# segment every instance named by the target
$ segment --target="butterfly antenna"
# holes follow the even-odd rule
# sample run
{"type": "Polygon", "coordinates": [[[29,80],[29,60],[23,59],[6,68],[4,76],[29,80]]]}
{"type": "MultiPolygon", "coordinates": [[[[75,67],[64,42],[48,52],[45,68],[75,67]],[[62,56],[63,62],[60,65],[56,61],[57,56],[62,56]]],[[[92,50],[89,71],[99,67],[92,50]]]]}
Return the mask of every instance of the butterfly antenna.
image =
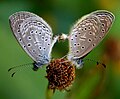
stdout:
{"type": "Polygon", "coordinates": [[[33,67],[33,63],[23,64],[23,65],[15,66],[8,69],[8,72],[9,72],[13,70],[13,72],[11,76],[12,77],[16,74],[17,71],[21,71],[22,70],[22,67],[30,67],[31,66],[33,67]],[[21,68],[21,69],[18,69],[18,68],[21,68]],[[17,70],[16,70],[17,69],[17,70]]]}
{"type": "Polygon", "coordinates": [[[83,61],[87,61],[85,60],[90,61],[92,61],[97,63],[97,65],[101,64],[105,69],[106,67],[107,66],[103,63],[92,59],[83,59],[83,61]]]}

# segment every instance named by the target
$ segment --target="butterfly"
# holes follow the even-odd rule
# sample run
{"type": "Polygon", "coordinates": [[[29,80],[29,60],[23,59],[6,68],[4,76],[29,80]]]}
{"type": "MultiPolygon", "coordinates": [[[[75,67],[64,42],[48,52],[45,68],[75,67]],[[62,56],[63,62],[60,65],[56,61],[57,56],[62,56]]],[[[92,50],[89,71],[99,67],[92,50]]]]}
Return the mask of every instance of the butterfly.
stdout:
{"type": "Polygon", "coordinates": [[[11,15],[9,18],[10,25],[14,35],[17,40],[24,50],[34,61],[33,65],[35,70],[42,66],[50,63],[51,59],[51,52],[54,45],[59,39],[68,39],[69,43],[69,51],[67,55],[67,58],[68,60],[73,62],[76,66],[76,67],[81,68],[83,63],[83,61],[82,59],[88,54],[101,42],[108,32],[113,23],[115,18],[113,14],[111,12],[104,10],[98,10],[84,16],[75,23],[72,27],[70,31],[69,35],[63,34],[58,36],[54,36],[53,38],[53,33],[51,28],[45,20],[33,13],[24,11],[17,12],[11,15]]]}
{"type": "MultiPolygon", "coordinates": [[[[68,37],[64,36],[69,40],[69,52],[67,56],[68,60],[72,61],[76,66],[78,68],[82,68],[83,66],[83,58],[89,54],[103,39],[106,35],[111,27],[113,23],[115,18],[113,14],[111,12],[104,10],[97,10],[99,11],[95,11],[89,14],[84,16],[75,23],[71,29],[70,33],[68,37]]],[[[104,64],[103,65],[105,68],[104,64]]]]}
{"type": "Polygon", "coordinates": [[[32,13],[24,11],[19,11],[21,12],[17,12],[11,15],[9,18],[10,25],[14,35],[21,46],[24,50],[34,61],[33,66],[34,66],[34,70],[38,69],[38,67],[40,67],[44,65],[49,63],[51,59],[51,52],[54,45],[58,38],[58,36],[57,36],[53,38],[53,35],[51,27],[40,17],[32,13]]]}

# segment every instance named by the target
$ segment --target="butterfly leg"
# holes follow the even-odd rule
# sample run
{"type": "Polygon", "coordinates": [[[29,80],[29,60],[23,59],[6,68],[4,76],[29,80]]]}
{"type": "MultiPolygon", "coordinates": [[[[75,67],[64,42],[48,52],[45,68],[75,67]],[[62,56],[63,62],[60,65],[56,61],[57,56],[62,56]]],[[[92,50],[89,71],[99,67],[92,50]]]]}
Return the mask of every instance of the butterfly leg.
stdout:
{"type": "Polygon", "coordinates": [[[53,39],[51,47],[55,46],[54,45],[57,41],[59,37],[60,36],[56,36],[54,37],[53,38],[53,39]]]}
{"type": "Polygon", "coordinates": [[[75,60],[75,64],[77,69],[81,69],[82,68],[84,64],[83,60],[79,58],[80,59],[75,59],[74,62],[75,60]]]}
{"type": "Polygon", "coordinates": [[[54,45],[57,41],[59,37],[60,36],[56,36],[54,37],[53,38],[52,43],[50,48],[49,55],[51,54],[52,49],[54,45]]]}

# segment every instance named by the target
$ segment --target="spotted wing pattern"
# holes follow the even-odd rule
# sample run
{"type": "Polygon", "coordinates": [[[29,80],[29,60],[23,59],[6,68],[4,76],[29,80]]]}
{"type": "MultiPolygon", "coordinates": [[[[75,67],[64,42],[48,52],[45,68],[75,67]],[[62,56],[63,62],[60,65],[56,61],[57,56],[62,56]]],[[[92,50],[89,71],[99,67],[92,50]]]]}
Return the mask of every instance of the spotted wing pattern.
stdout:
{"type": "Polygon", "coordinates": [[[105,36],[110,28],[112,24],[114,19],[114,15],[111,13],[107,11],[101,10],[97,11],[96,11],[89,14],[85,16],[79,20],[75,24],[72,28],[70,32],[70,34],[68,38],[69,40],[69,47],[70,45],[68,57],[70,59],[75,59],[82,58],[88,54],[94,47],[96,47],[105,36]]]}
{"type": "Polygon", "coordinates": [[[52,40],[52,36],[53,36],[51,27],[40,17],[34,14],[29,12],[21,11],[22,12],[18,12],[12,15],[11,15],[9,19],[11,28],[16,38],[22,47],[33,60],[42,64],[45,64],[49,62],[50,60],[50,53],[52,52],[50,52],[52,48],[51,49],[52,40]]]}

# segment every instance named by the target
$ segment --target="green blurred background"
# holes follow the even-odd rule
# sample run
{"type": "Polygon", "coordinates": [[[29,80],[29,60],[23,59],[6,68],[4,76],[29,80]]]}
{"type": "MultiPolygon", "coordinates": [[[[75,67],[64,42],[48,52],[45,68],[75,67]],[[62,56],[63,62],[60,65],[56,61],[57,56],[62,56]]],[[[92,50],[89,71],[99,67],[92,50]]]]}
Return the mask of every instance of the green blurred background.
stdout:
{"type": "MultiPolygon", "coordinates": [[[[106,69],[99,65],[97,67],[95,62],[86,61],[84,67],[81,69],[76,71],[76,79],[70,92],[62,92],[56,91],[52,99],[110,99],[120,99],[120,0],[0,0],[0,99],[46,99],[46,90],[48,82],[45,77],[46,73],[45,65],[42,69],[40,69],[36,72],[32,71],[32,69],[28,69],[22,70],[16,74],[13,78],[9,76],[12,74],[7,72],[10,67],[33,62],[31,58],[24,52],[17,42],[13,35],[8,22],[8,17],[12,14],[18,11],[29,11],[34,13],[40,16],[47,21],[52,28],[54,34],[66,33],[68,35],[70,28],[76,20],[77,20],[82,16],[96,10],[102,9],[110,11],[115,15],[116,19],[111,29],[106,37],[86,58],[97,60],[101,61],[107,65],[106,69]]],[[[52,55],[55,59],[63,56],[68,53],[68,42],[63,42],[57,43],[53,49],[52,55]]]]}

